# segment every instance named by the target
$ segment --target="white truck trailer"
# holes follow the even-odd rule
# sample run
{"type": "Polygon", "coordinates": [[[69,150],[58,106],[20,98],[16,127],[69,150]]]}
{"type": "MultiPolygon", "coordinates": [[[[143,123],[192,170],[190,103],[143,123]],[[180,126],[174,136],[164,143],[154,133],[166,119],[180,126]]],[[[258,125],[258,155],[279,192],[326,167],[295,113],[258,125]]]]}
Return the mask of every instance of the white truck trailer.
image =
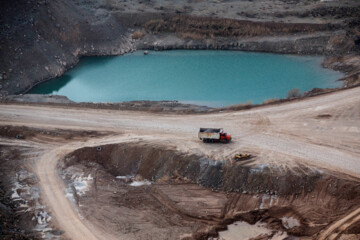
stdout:
{"type": "Polygon", "coordinates": [[[229,143],[231,140],[231,135],[224,132],[222,128],[200,128],[198,135],[199,139],[206,143],[209,142],[214,142],[229,143]]]}

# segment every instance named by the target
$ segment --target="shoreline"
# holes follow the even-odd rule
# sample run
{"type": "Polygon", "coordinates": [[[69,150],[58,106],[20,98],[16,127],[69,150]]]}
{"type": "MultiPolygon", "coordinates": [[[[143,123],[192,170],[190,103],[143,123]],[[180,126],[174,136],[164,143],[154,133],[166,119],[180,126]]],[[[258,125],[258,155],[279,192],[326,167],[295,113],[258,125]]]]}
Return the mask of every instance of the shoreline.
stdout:
{"type": "MultiPolygon", "coordinates": [[[[80,106],[88,106],[92,104],[95,108],[103,107],[107,108],[106,105],[114,105],[115,108],[119,107],[121,109],[132,110],[136,110],[136,108],[140,107],[139,111],[152,111],[158,112],[162,108],[168,109],[163,111],[174,112],[174,110],[180,107],[181,111],[175,110],[175,112],[203,112],[226,111],[230,109],[234,111],[239,110],[246,109],[273,104],[279,104],[297,99],[303,99],[318,95],[335,92],[341,90],[359,86],[360,84],[347,86],[348,84],[347,77],[347,72],[336,69],[330,68],[334,71],[340,72],[345,75],[335,81],[342,81],[342,86],[335,88],[314,88],[304,92],[301,97],[291,98],[280,98],[265,100],[261,103],[256,104],[248,103],[240,103],[231,105],[224,107],[213,107],[202,105],[182,103],[178,100],[164,100],[160,101],[142,100],[138,100],[118,102],[77,102],[67,99],[70,101],[68,104],[80,106]],[[168,103],[175,103],[176,107],[170,107],[169,109],[168,103]],[[188,108],[188,111],[185,111],[184,108],[188,108]],[[134,104],[136,106],[129,107],[134,104]]],[[[115,57],[133,53],[137,51],[145,51],[150,49],[140,49],[134,50],[135,49],[120,55],[104,55],[82,56],[79,59],[75,64],[63,72],[63,74],[40,82],[22,92],[15,95],[18,96],[15,101],[20,101],[22,95],[26,94],[38,85],[62,76],[68,71],[72,69],[78,65],[83,57],[115,57]]],[[[305,55],[281,53],[265,52],[253,52],[255,53],[276,54],[298,56],[315,56],[324,58],[320,64],[320,67],[325,68],[329,68],[324,65],[326,61],[326,56],[318,55],[305,55]]],[[[58,96],[63,97],[63,95],[43,94],[38,94],[44,96],[43,98],[39,98],[37,103],[41,103],[49,96],[58,96]]],[[[172,48],[174,49],[158,50],[151,49],[153,51],[161,51],[182,50],[197,51],[192,49],[182,49],[172,48]]],[[[2,102],[14,101],[15,98],[10,94],[8,97],[2,100],[2,102]]],[[[236,51],[249,52],[251,51],[225,49],[219,51],[236,51]]],[[[202,50],[218,51],[213,49],[204,49],[202,50]]],[[[27,102],[31,104],[35,102],[27,102]]]]}
{"type": "Polygon", "coordinates": [[[132,101],[108,103],[80,102],[74,102],[70,100],[65,96],[59,95],[46,95],[38,94],[16,95],[10,95],[0,102],[0,104],[14,104],[19,105],[40,106],[65,107],[95,109],[103,109],[119,111],[125,111],[146,112],[166,114],[210,114],[218,112],[233,112],[263,107],[288,103],[298,101],[302,101],[310,98],[317,97],[360,87],[360,85],[353,86],[331,89],[313,89],[314,92],[309,91],[304,97],[278,99],[268,102],[264,102],[260,104],[241,104],[226,106],[228,107],[216,108],[192,104],[185,104],[181,103],[176,100],[172,101],[132,101]],[[29,100],[27,96],[34,99],[29,100]]]}
{"type": "Polygon", "coordinates": [[[70,70],[74,68],[78,65],[82,58],[89,57],[112,57],[121,56],[139,51],[144,51],[148,50],[155,51],[161,51],[184,50],[194,51],[198,50],[205,50],[218,51],[216,50],[225,51],[234,51],[254,53],[273,54],[285,55],[302,56],[315,56],[324,58],[321,63],[321,67],[331,69],[334,71],[340,72],[344,74],[344,76],[336,81],[344,81],[344,86],[342,87],[346,87],[349,83],[347,78],[349,77],[348,75],[349,71],[356,70],[355,66],[351,69],[346,71],[342,69],[337,69],[336,66],[332,67],[323,66],[326,62],[328,56],[323,55],[319,54],[302,54],[282,52],[260,51],[250,51],[241,49],[237,49],[225,48],[219,49],[215,47],[213,48],[199,48],[194,45],[192,49],[191,46],[187,48],[183,48],[171,47],[167,46],[166,48],[158,49],[154,46],[151,48],[138,48],[140,49],[135,48],[125,52],[121,54],[108,54],[82,55],[77,57],[77,61],[70,65],[66,66],[66,68],[62,69],[61,73],[54,76],[50,76],[43,80],[38,81],[24,90],[19,91],[13,93],[16,95],[22,94],[26,94],[33,88],[38,85],[62,76],[70,70]]]}

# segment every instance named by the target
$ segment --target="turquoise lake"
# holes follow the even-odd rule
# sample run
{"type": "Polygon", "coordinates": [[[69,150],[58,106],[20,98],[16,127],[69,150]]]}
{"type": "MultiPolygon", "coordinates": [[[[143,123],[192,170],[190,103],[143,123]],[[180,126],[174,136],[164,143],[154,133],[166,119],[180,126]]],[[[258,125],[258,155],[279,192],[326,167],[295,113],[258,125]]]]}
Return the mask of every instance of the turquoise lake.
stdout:
{"type": "Polygon", "coordinates": [[[323,57],[315,57],[229,51],[187,50],[174,50],[170,51],[150,51],[148,55],[144,55],[142,51],[115,57],[91,57],[83,58],[77,66],[67,72],[61,77],[49,81],[34,87],[29,93],[66,95],[69,99],[78,102],[116,102],[138,100],[177,100],[183,103],[189,103],[214,107],[219,107],[249,102],[257,104],[269,99],[286,97],[289,90],[297,88],[302,92],[316,88],[333,88],[342,86],[342,82],[337,81],[344,74],[320,67],[323,57]]]}

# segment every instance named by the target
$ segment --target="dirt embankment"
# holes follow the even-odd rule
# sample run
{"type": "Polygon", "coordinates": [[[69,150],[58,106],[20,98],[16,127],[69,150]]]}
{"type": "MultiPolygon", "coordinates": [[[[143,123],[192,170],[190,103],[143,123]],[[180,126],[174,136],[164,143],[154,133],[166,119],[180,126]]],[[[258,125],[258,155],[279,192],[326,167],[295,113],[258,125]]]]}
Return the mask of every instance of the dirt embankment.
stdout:
{"type": "MultiPolygon", "coordinates": [[[[186,155],[160,146],[144,143],[138,143],[81,148],[66,156],[59,166],[68,185],[76,187],[72,192],[81,214],[102,229],[116,236],[121,236],[125,239],[148,239],[148,234],[159,239],[205,239],[216,236],[218,231],[226,229],[226,226],[236,220],[243,220],[253,224],[259,221],[265,222],[274,235],[278,230],[292,236],[300,236],[315,237],[331,223],[346,216],[351,211],[359,208],[360,189],[358,180],[311,169],[302,165],[293,170],[266,165],[253,165],[252,161],[236,162],[230,159],[226,161],[216,161],[195,155],[186,155]],[[86,189],[76,189],[79,177],[88,184],[86,189]],[[297,224],[290,227],[283,221],[289,218],[296,219],[297,224]],[[99,219],[105,219],[106,224],[99,224],[99,219]],[[96,211],[97,206],[103,206],[96,211]],[[123,214],[116,214],[119,210],[123,214]],[[142,216],[141,220],[137,217],[142,216]]],[[[359,236],[360,232],[356,227],[357,222],[353,222],[344,234],[359,236]]]]}
{"type": "Polygon", "coordinates": [[[164,112],[169,113],[173,112],[178,113],[201,113],[208,112],[212,110],[214,111],[214,108],[209,107],[190,104],[184,104],[177,101],[132,101],[116,103],[99,103],[83,102],[77,103],[70,100],[66,96],[52,95],[28,94],[23,95],[10,95],[5,98],[2,102],[11,103],[42,105],[61,106],[66,106],[70,105],[80,107],[84,107],[96,109],[127,110],[141,111],[158,112],[164,112]]]}
{"type": "Polygon", "coordinates": [[[323,66],[329,68],[340,71],[345,72],[346,72],[346,77],[344,78],[349,86],[355,86],[360,84],[360,55],[348,55],[346,56],[337,56],[329,57],[324,61],[323,66]]]}
{"type": "MultiPolygon", "coordinates": [[[[94,55],[118,55],[138,49],[225,49],[282,53],[336,55],[358,55],[360,34],[358,17],[360,10],[357,1],[317,3],[319,1],[311,1],[304,3],[300,1],[275,1],[271,3],[264,1],[215,1],[210,3],[199,1],[194,2],[180,1],[131,1],[131,5],[125,1],[76,1],[17,0],[1,2],[0,21],[0,97],[24,92],[36,84],[61,75],[68,69],[76,65],[80,57],[94,55]]],[[[358,81],[359,75],[357,70],[356,75],[352,74],[347,80],[350,86],[358,81]]],[[[340,63],[345,62],[347,58],[339,58],[340,63]]]]}
{"type": "Polygon", "coordinates": [[[143,35],[143,40],[136,43],[138,48],[161,50],[172,49],[211,49],[234,50],[268,52],[298,54],[319,54],[324,55],[337,54],[341,52],[348,52],[352,50],[354,46],[354,42],[346,36],[346,32],[342,30],[342,26],[337,24],[282,23],[266,22],[255,22],[242,20],[228,19],[219,19],[207,17],[175,16],[168,16],[157,19],[149,20],[143,24],[143,31],[135,32],[133,37],[139,38],[143,35]],[[340,39],[335,43],[331,40],[335,38],[340,39]]]}

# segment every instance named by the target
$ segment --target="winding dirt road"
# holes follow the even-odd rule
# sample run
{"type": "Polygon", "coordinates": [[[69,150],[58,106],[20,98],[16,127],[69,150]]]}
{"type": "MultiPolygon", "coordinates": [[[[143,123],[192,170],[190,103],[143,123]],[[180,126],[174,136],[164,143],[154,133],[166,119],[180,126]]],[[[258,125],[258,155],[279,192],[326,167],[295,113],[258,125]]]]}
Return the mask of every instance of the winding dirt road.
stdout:
{"type": "MultiPolygon", "coordinates": [[[[95,146],[103,144],[145,140],[174,148],[184,153],[199,154],[205,155],[217,160],[227,159],[240,150],[253,153],[256,157],[253,164],[268,164],[290,168],[298,163],[306,164],[317,169],[330,170],[349,175],[356,178],[360,178],[360,88],[354,88],[333,93],[278,105],[260,107],[244,111],[226,112],[207,114],[182,115],[176,114],[156,114],[147,112],[124,111],[53,106],[44,106],[13,104],[0,104],[0,124],[5,125],[35,127],[42,129],[62,129],[108,131],[111,135],[87,141],[58,144],[50,150],[44,152],[35,163],[35,170],[40,180],[40,185],[43,191],[43,197],[51,209],[56,221],[70,239],[105,239],[115,239],[95,227],[80,217],[73,205],[65,196],[65,187],[56,170],[57,161],[67,153],[81,147],[88,146],[95,146]],[[204,144],[196,138],[199,127],[221,127],[233,135],[233,142],[225,145],[219,144],[204,144]]],[[[322,239],[332,233],[339,225],[334,225],[322,234],[322,239]]],[[[359,209],[353,212],[351,219],[358,219],[360,214],[359,209]]]]}

